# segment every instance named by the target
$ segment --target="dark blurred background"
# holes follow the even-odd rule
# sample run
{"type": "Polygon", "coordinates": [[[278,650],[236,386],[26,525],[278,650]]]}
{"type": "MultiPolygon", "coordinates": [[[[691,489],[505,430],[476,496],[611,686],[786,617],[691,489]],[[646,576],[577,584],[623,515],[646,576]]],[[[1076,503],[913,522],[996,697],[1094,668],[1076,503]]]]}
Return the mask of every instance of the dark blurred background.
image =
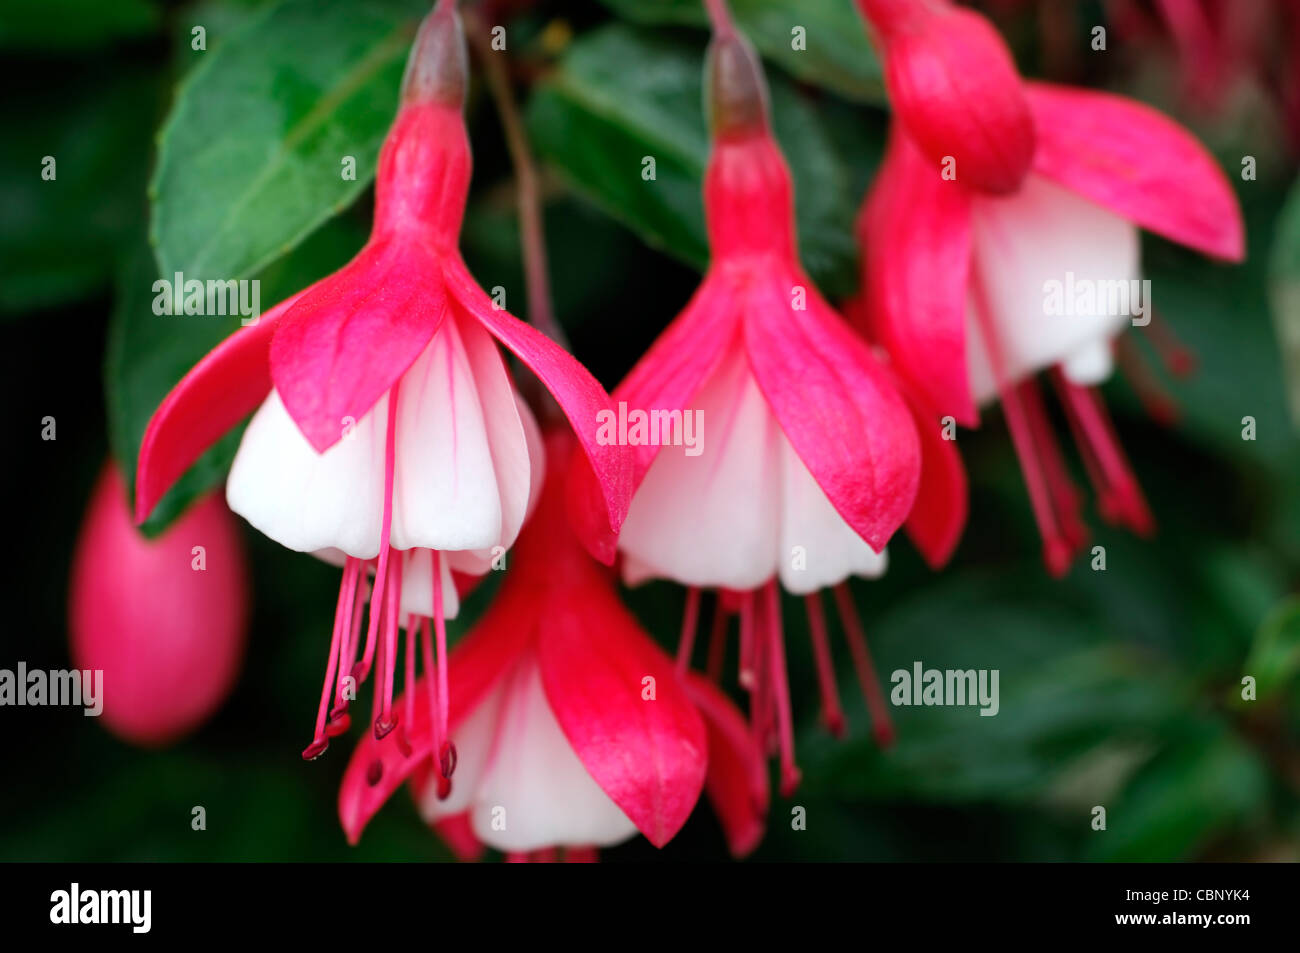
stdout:
{"type": "MultiPolygon", "coordinates": [[[[1206,4],[1266,11],[1233,25],[1231,55],[1189,62],[1151,3],[988,2],[1025,73],[1133,94],[1188,123],[1218,155],[1240,195],[1248,223],[1248,261],[1227,267],[1146,235],[1142,252],[1160,312],[1200,362],[1193,377],[1165,382],[1180,411],[1173,425],[1155,424],[1119,374],[1105,393],[1160,530],[1140,541],[1087,516],[1108,567],[1096,573],[1081,559],[1065,581],[1049,580],[1006,429],[997,411],[958,441],[972,478],[971,521],[951,567],[931,574],[901,536],[885,579],[854,586],[881,673],[912,665],[1001,669],[1001,714],[981,719],[973,708],[894,708],[899,740],[888,753],[876,750],[847,663],[841,666],[851,734],[836,744],[819,728],[815,684],[801,608],[785,605],[803,787],[792,800],[776,798],[758,859],[1007,860],[1296,859],[1300,854],[1300,462],[1296,423],[1300,288],[1300,197],[1294,196],[1298,26],[1283,3],[1206,4]],[[1258,678],[1258,701],[1240,701],[1242,676],[1258,678]],[[1108,830],[1091,830],[1092,806],[1107,807],[1108,830]],[[791,830],[792,806],[807,807],[807,831],[791,830]],[[1241,179],[1242,157],[1256,157],[1257,178],[1241,179]],[[1256,418],[1256,440],[1242,440],[1242,417],[1256,418]],[[1106,27],[1106,50],[1091,49],[1097,25],[1106,27]]],[[[231,274],[262,278],[263,308],[345,262],[365,238],[371,207],[365,167],[391,117],[404,46],[425,6],[414,0],[156,3],[145,0],[9,0],[0,14],[0,48],[9,64],[0,155],[0,357],[15,441],[3,467],[10,541],[0,667],[68,668],[67,583],[72,549],[94,478],[110,451],[131,465],[147,416],[182,372],[235,324],[153,316],[150,283],[166,263],[185,261],[185,217],[227,210],[250,174],[236,159],[255,152],[266,126],[240,96],[270,100],[289,118],[308,112],[340,72],[368,62],[336,128],[296,145],[308,160],[319,149],[332,180],[313,192],[285,179],[306,216],[272,191],[228,242],[231,274]],[[228,179],[185,183],[188,135],[230,150],[228,179]],[[357,184],[337,182],[338,153],[362,155],[357,184]],[[42,156],[58,156],[57,182],[40,179],[42,156]],[[43,417],[57,418],[57,440],[41,440],[43,417]],[[194,26],[205,27],[205,50],[193,49],[194,26]]],[[[403,795],[394,798],[354,849],[346,846],[333,807],[350,743],[340,738],[320,761],[303,763],[337,591],[337,569],[282,549],[245,526],[255,605],[243,674],[227,704],[195,735],[163,751],[129,747],[75,708],[0,708],[7,768],[0,790],[0,860],[429,860],[449,857],[403,795]],[[207,831],[191,830],[192,806],[206,807],[207,831]]],[[[704,255],[699,183],[707,148],[700,92],[704,14],[687,0],[493,4],[483,19],[507,24],[512,75],[543,170],[554,302],[577,355],[611,389],[692,293],[704,255]],[[638,177],[642,155],[657,156],[657,182],[638,177]]],[[[802,253],[815,280],[836,301],[857,288],[852,220],[881,154],[887,118],[878,65],[848,0],[734,0],[735,14],[768,61],[776,126],[797,180],[802,253]],[[807,26],[808,51],[790,51],[790,22],[807,26]]],[[[468,108],[477,168],[464,237],[466,257],[483,286],[502,285],[516,314],[524,303],[511,169],[492,104],[477,81],[468,108]]],[[[707,803],[662,853],[638,839],[605,859],[725,858],[727,849],[707,803]]],[[[656,584],[627,595],[650,632],[669,646],[680,628],[683,591],[656,584]]],[[[151,530],[222,479],[236,436],[182,481],[151,530]]],[[[490,585],[470,599],[456,633],[490,598],[490,585]]]]}

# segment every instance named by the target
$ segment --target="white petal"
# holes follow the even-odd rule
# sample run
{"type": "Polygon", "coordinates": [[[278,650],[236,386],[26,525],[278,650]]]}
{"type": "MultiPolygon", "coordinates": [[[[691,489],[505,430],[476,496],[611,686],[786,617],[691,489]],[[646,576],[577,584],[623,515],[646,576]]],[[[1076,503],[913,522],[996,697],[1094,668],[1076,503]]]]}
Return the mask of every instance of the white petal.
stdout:
{"type": "Polygon", "coordinates": [[[512,385],[494,340],[476,321],[470,320],[459,324],[483,413],[497,487],[500,495],[501,525],[497,544],[508,548],[514,543],[527,513],[534,470],[539,484],[544,465],[542,458],[532,459],[524,415],[535,428],[536,424],[512,385]]]}
{"type": "Polygon", "coordinates": [[[227,483],[227,504],[257,529],[289,549],[306,552],[333,548],[361,558],[374,558],[378,553],[382,517],[384,470],[384,437],[388,397],[382,398],[343,439],[320,455],[311,447],[287,413],[277,393],[273,391],[254,416],[244,434],[227,483]]]}
{"type": "Polygon", "coordinates": [[[488,845],[504,851],[524,851],[556,846],[610,846],[636,834],[635,826],[590,776],[566,739],[547,702],[537,661],[531,656],[522,660],[505,692],[500,711],[493,754],[479,785],[470,814],[475,834],[488,845]]]}
{"type": "Polygon", "coordinates": [[[780,461],[778,441],[784,439],[742,355],[739,351],[713,374],[694,401],[705,421],[708,437],[699,456],[687,456],[680,447],[662,447],[634,498],[620,537],[619,547],[637,564],[685,585],[751,589],[771,578],[777,568],[780,498],[780,461]]]}
{"type": "MultiPolygon", "coordinates": [[[[1104,299],[1086,313],[1076,313],[1077,300],[1065,300],[1066,314],[1047,314],[1048,282],[1065,284],[1071,272],[1076,290],[1083,287],[1079,282],[1127,282],[1139,275],[1139,237],[1137,227],[1098,205],[1040,177],[1031,175],[1016,194],[1008,198],[979,197],[973,205],[974,256],[973,275],[985,289],[999,348],[1011,383],[1080,353],[1091,354],[1132,319],[1128,314],[1108,314],[1104,299]]],[[[995,396],[995,387],[980,324],[968,308],[968,363],[974,399],[981,404],[995,396]]]]}
{"type": "Polygon", "coordinates": [[[841,582],[851,575],[874,578],[883,574],[887,565],[886,553],[877,554],[840,516],[786,438],[782,435],[783,484],[782,539],[779,565],[781,581],[787,591],[794,594],[807,594],[841,582]]]}
{"type": "Polygon", "coordinates": [[[496,476],[475,380],[455,320],[447,319],[424,352],[402,378],[398,410],[392,542],[399,549],[428,548],[438,550],[474,549],[493,545],[500,536],[502,516],[496,476]]]}
{"type": "MultiPolygon", "coordinates": [[[[433,618],[432,555],[431,550],[419,549],[404,553],[401,600],[399,613],[402,625],[406,624],[408,615],[413,614],[428,618],[433,618]]],[[[445,553],[440,561],[443,608],[444,619],[455,619],[459,610],[459,599],[445,553]]]]}
{"type": "MultiPolygon", "coordinates": [[[[545,445],[535,417],[522,398],[516,392],[514,396],[519,419],[525,438],[529,462],[530,482],[528,497],[523,516],[524,522],[530,517],[540,497],[545,469],[545,445]]],[[[495,568],[504,568],[495,561],[510,547],[504,541],[491,548],[444,552],[444,557],[453,571],[475,575],[482,575],[495,568]]],[[[503,541],[506,534],[503,528],[503,541]]]]}
{"type": "Polygon", "coordinates": [[[421,815],[428,823],[461,813],[476,803],[484,773],[494,754],[503,698],[511,676],[506,675],[478,706],[459,723],[450,728],[449,735],[457,750],[457,763],[452,778],[451,790],[446,800],[438,801],[436,781],[429,784],[423,794],[418,806],[421,815]]]}

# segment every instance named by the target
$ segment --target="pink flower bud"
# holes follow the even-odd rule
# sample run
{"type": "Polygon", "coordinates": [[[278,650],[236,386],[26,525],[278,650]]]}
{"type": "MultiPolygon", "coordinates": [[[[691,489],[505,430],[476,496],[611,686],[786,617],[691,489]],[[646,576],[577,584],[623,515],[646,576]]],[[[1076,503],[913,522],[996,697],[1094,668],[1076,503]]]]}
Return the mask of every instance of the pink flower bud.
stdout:
{"type": "Polygon", "coordinates": [[[201,725],[226,698],[239,671],[243,653],[248,612],[247,569],[236,522],[217,493],[205,497],[157,539],[147,539],[133,526],[126,490],[116,465],[108,464],[97,481],[75,551],[70,586],[71,657],[78,669],[103,671],[103,721],[116,736],[144,746],[166,745],[201,725]]]}

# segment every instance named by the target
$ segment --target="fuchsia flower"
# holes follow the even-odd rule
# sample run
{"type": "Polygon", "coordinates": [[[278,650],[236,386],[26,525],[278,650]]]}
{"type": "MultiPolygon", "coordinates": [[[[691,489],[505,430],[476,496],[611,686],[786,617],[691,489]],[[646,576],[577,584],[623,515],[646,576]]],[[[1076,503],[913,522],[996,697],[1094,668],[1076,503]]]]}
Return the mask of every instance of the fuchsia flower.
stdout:
{"type": "MultiPolygon", "coordinates": [[[[765,83],[757,59],[717,6],[707,79],[714,141],[703,188],[712,259],[702,284],[690,302],[616,390],[616,399],[645,412],[698,409],[704,422],[702,453],[692,457],[675,448],[634,446],[636,493],[618,544],[629,583],[662,576],[690,587],[684,645],[692,639],[700,587],[718,588],[741,615],[741,680],[752,691],[754,731],[764,742],[776,737],[787,791],[797,782],[777,580],[789,591],[807,596],[811,619],[821,620],[818,589],[843,583],[850,575],[873,577],[885,570],[884,544],[912,511],[921,474],[917,427],[885,368],[816,290],[798,260],[790,174],[769,129],[765,83]]],[[[812,626],[827,720],[834,730],[842,723],[824,626],[812,626]]],[[[863,672],[869,698],[879,696],[868,662],[863,672]]],[[[572,492],[581,500],[584,486],[579,467],[572,492]]]]}
{"type": "MultiPolygon", "coordinates": [[[[363,738],[346,771],[339,798],[340,819],[350,842],[355,843],[371,817],[403,782],[410,782],[423,816],[462,857],[475,858],[486,844],[521,859],[553,859],[562,848],[568,860],[592,859],[596,847],[617,844],[639,831],[658,847],[673,837],[688,817],[705,782],[707,752],[709,790],[738,851],[750,850],[760,834],[766,805],[766,772],[738,713],[713,685],[694,676],[680,683],[670,660],[645,634],[619,600],[611,575],[585,552],[568,524],[561,479],[547,480],[537,509],[518,539],[502,586],[489,610],[452,653],[450,727],[463,754],[453,785],[444,784],[431,765],[439,749],[436,687],[427,677],[398,703],[407,709],[409,749],[398,744],[396,736],[363,738]]],[[[546,453],[557,473],[574,445],[567,433],[551,432],[546,453]]]]}
{"type": "Polygon", "coordinates": [[[201,361],[165,399],[148,426],[139,459],[136,516],[141,520],[200,452],[257,406],[231,471],[227,492],[231,508],[286,547],[320,555],[345,566],[314,737],[303,756],[317,757],[347,725],[346,703],[377,661],[384,677],[376,695],[375,732],[386,735],[397,723],[392,704],[398,623],[411,614],[434,618],[440,657],[446,652],[442,621],[456,613],[450,570],[483,573],[494,555],[515,542],[542,464],[535,423],[515,392],[497,345],[501,343],[536,373],[568,417],[598,479],[588,523],[616,534],[631,496],[619,449],[597,445],[593,423],[609,398],[590,374],[562,348],[496,306],[470,275],[457,248],[472,165],[463,113],[466,72],[464,41],[453,4],[443,1],[421,26],[403,80],[399,111],[379,157],[372,238],[350,264],[272,309],[255,325],[238,331],[201,361]],[[360,637],[361,608],[374,589],[364,644],[360,637]]]}
{"type": "Polygon", "coordinates": [[[96,483],[74,553],[70,584],[71,659],[79,670],[102,670],[102,719],[114,734],[139,745],[165,745],[197,728],[222,704],[236,680],[243,656],[248,612],[247,570],[237,524],[218,496],[210,496],[195,504],[157,539],[146,539],[132,524],[126,489],[116,465],[108,464],[96,483]]]}
{"type": "MultiPolygon", "coordinates": [[[[1050,572],[1062,575],[1087,536],[1079,516],[1079,500],[1055,443],[1034,377],[1050,367],[1106,518],[1145,533],[1151,526],[1151,517],[1095,387],[1112,368],[1112,341],[1131,319],[1127,313],[1109,313],[1099,297],[1090,308],[1080,299],[1069,316],[1049,315],[1045,303],[1049,282],[1068,289],[1138,278],[1140,227],[1215,257],[1235,262],[1244,256],[1243,223],[1233,191],[1211,156],[1181,127],[1141,103],[1102,93],[1026,81],[1016,86],[1033,120],[1032,166],[1013,192],[991,191],[958,160],[953,180],[934,155],[967,140],[971,120],[918,127],[914,112],[901,105],[884,162],[860,217],[869,330],[936,412],[975,426],[978,406],[996,397],[1002,401],[1044,542],[1044,557],[1050,572]]],[[[888,4],[862,3],[873,18],[888,10],[912,31],[945,33],[957,15],[935,0],[901,0],[888,4]]],[[[960,100],[938,82],[930,91],[934,100],[952,98],[932,113],[962,109],[981,114],[984,102],[960,100]]],[[[957,41],[941,36],[910,40],[911,49],[947,49],[957,41]]],[[[891,46],[890,29],[878,23],[890,59],[910,54],[891,46]]],[[[993,74],[1000,75],[1007,53],[988,54],[993,74]]],[[[1020,160],[1006,160],[1008,181],[1019,174],[1020,160]]],[[[979,71],[978,58],[963,67],[979,71]]]]}

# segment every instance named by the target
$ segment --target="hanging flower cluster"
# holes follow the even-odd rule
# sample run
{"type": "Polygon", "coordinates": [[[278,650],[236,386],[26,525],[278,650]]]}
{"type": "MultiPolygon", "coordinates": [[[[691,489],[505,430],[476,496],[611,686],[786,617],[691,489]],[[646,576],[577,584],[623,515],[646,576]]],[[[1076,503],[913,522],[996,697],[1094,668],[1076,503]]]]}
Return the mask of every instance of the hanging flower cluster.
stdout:
{"type": "Polygon", "coordinates": [[[441,0],[418,33],[379,163],[372,236],[355,259],[230,337],[185,376],[151,419],[138,459],[136,515],[140,521],[206,447],[252,412],[226,487],[230,508],[272,539],[342,567],[314,730],[303,757],[315,758],[350,727],[358,687],[374,675],[371,708],[339,793],[340,820],[350,842],[403,783],[434,831],[465,859],[492,847],[517,860],[583,860],[638,833],[660,847],[677,834],[706,790],[738,857],[760,841],[769,799],[767,758],[777,757],[783,794],[799,785],[781,592],[803,600],[827,728],[846,731],[822,591],[829,588],[880,744],[894,735],[848,580],[883,574],[888,542],[903,527],[933,568],[950,560],[967,519],[967,478],[944,419],[975,426],[980,405],[1000,400],[1021,462],[1050,571],[1063,574],[1085,538],[1079,495],[1069,480],[1036,379],[1051,374],[1107,518],[1145,533],[1152,519],[1095,388],[1111,372],[1113,343],[1130,319],[1095,306],[1061,317],[1044,314],[1044,282],[1136,279],[1140,227],[1222,259],[1244,255],[1240,210],[1222,172],[1190,135],[1153,110],[1115,96],[1022,81],[999,35],[980,15],[939,0],[858,0],[882,56],[894,115],[887,156],[861,211],[862,290],[842,315],[816,290],[799,259],[792,178],[772,132],[763,67],[721,0],[707,0],[714,30],[705,72],[712,147],[702,188],[711,260],[697,292],[610,396],[563,347],[496,306],[469,273],[457,248],[472,168],[463,110],[468,66],[455,3],[441,0]],[[613,446],[597,434],[617,403],[648,413],[698,412],[710,438],[695,456],[651,445],[613,446]],[[658,578],[686,586],[686,617],[674,663],[619,601],[618,576],[629,586],[658,578]],[[446,631],[464,593],[509,550],[509,568],[486,613],[450,651],[446,631]],[[720,686],[732,619],[747,719],[720,686]],[[692,670],[704,591],[715,609],[706,675],[692,670]],[[501,345],[542,383],[531,407],[516,387],[501,345]]]}

